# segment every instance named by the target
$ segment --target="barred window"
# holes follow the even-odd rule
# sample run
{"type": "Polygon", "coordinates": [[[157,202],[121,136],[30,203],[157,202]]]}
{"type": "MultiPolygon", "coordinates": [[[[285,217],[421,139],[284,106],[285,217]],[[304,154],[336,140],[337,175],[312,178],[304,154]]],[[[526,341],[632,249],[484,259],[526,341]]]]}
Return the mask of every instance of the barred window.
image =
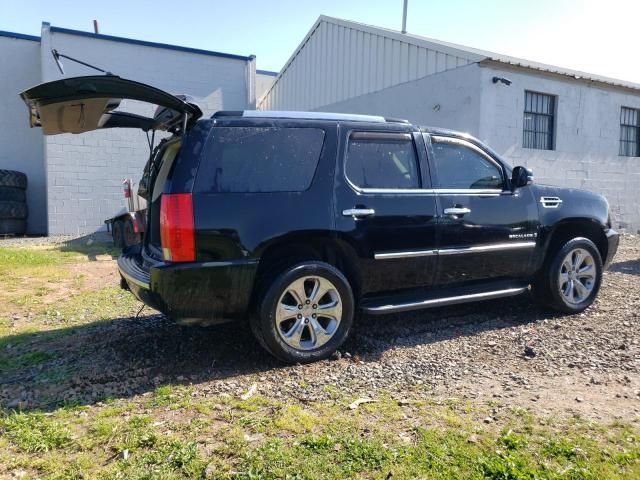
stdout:
{"type": "Polygon", "coordinates": [[[554,144],[555,96],[527,91],[525,91],[525,101],[523,131],[523,147],[526,148],[553,150],[554,144]]]}
{"type": "Polygon", "coordinates": [[[640,156],[640,110],[624,107],[621,108],[620,131],[620,148],[619,155],[624,156],[636,157],[640,156]]]}

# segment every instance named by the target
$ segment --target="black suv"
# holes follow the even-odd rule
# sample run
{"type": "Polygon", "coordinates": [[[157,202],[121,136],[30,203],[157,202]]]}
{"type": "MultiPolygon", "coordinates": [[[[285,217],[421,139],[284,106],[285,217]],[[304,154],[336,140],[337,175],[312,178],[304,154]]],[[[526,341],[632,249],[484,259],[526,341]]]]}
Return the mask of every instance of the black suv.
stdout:
{"type": "Polygon", "coordinates": [[[46,133],[79,132],[108,127],[136,127],[173,133],[153,150],[143,183],[149,203],[148,229],[143,244],[125,251],[118,261],[123,287],[130,289],[139,299],[182,323],[197,324],[247,320],[260,343],[273,355],[288,362],[306,362],[329,357],[346,339],[358,311],[380,314],[517,295],[529,290],[541,304],[568,313],[581,312],[595,300],[604,270],[616,252],[619,237],[610,224],[606,199],[585,191],[532,184],[531,172],[523,167],[511,168],[498,154],[469,135],[442,129],[416,127],[404,121],[371,116],[298,112],[224,111],[202,120],[199,108],[186,99],[113,76],[61,80],[39,86],[21,94],[30,108],[32,125],[41,125],[46,133]],[[160,105],[153,119],[114,111],[122,97],[160,105]]]}

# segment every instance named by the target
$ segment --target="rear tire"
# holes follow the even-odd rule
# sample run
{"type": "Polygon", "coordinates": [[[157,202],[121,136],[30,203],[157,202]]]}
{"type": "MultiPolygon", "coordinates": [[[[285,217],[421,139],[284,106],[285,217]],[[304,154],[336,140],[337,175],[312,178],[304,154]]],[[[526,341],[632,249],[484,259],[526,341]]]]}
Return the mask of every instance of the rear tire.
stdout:
{"type": "Polygon", "coordinates": [[[354,317],[354,302],[352,290],[347,280],[342,273],[330,264],[317,261],[306,261],[287,268],[273,280],[264,294],[258,301],[258,314],[251,319],[252,329],[260,344],[275,357],[288,363],[307,363],[327,358],[339,348],[348,336],[354,317]]]}
{"type": "Polygon", "coordinates": [[[132,220],[129,218],[123,221],[123,231],[122,235],[124,247],[128,247],[140,243],[139,239],[138,234],[135,233],[132,220]]]}
{"type": "Polygon", "coordinates": [[[112,223],[112,236],[115,248],[124,248],[123,226],[123,222],[121,220],[117,220],[112,223]]]}
{"type": "Polygon", "coordinates": [[[563,312],[572,314],[582,312],[594,302],[601,284],[603,268],[601,256],[595,244],[587,238],[575,238],[565,243],[557,252],[553,253],[545,263],[538,277],[532,286],[533,295],[537,302],[544,306],[563,312]]]}

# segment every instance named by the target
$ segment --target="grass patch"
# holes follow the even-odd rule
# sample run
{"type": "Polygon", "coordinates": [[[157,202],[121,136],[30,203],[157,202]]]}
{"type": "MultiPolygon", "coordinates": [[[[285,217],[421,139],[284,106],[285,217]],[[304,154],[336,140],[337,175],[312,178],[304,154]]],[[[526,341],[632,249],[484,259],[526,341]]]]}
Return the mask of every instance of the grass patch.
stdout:
{"type": "Polygon", "coordinates": [[[19,413],[4,416],[0,429],[0,445],[10,453],[0,461],[31,469],[44,478],[168,478],[274,479],[415,478],[446,479],[457,478],[511,480],[635,479],[640,477],[640,447],[636,425],[622,422],[605,425],[573,419],[541,419],[529,413],[530,424],[523,424],[521,414],[505,413],[498,425],[486,425],[482,420],[487,412],[474,405],[418,401],[400,409],[404,414],[399,416],[391,400],[382,400],[379,405],[352,411],[340,403],[320,402],[300,404],[270,400],[257,396],[245,401],[225,396],[194,400],[184,408],[185,397],[190,397],[188,386],[158,387],[149,401],[106,404],[102,406],[60,409],[52,416],[19,413]],[[455,411],[460,416],[454,427],[448,419],[455,411]],[[199,403],[207,404],[207,408],[197,408],[199,403]]]}
{"type": "Polygon", "coordinates": [[[21,451],[29,453],[35,453],[46,452],[64,447],[71,443],[71,435],[67,428],[57,421],[53,419],[45,417],[42,413],[27,413],[17,412],[5,416],[0,421],[0,432],[21,451]]]}
{"type": "Polygon", "coordinates": [[[99,321],[133,315],[140,304],[131,293],[123,290],[116,286],[110,286],[99,289],[82,291],[57,304],[53,307],[48,307],[41,312],[41,318],[49,323],[72,324],[84,323],[88,320],[99,321]]]}
{"type": "Polygon", "coordinates": [[[65,256],[61,255],[59,251],[54,249],[44,250],[17,248],[0,248],[0,273],[13,272],[17,270],[26,268],[47,266],[59,264],[65,256]]]}

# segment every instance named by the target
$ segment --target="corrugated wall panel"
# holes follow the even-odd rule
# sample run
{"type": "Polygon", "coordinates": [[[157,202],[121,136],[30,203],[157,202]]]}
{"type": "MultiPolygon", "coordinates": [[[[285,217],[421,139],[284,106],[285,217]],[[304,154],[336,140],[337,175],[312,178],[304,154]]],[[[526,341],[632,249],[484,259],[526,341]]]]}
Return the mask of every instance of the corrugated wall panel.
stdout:
{"type": "Polygon", "coordinates": [[[404,40],[396,35],[385,35],[384,30],[377,34],[375,30],[350,26],[348,22],[322,20],[318,22],[303,43],[285,66],[273,85],[263,98],[258,108],[277,110],[310,110],[365,94],[469,64],[477,59],[465,58],[448,49],[430,44],[426,45],[404,40]]]}

